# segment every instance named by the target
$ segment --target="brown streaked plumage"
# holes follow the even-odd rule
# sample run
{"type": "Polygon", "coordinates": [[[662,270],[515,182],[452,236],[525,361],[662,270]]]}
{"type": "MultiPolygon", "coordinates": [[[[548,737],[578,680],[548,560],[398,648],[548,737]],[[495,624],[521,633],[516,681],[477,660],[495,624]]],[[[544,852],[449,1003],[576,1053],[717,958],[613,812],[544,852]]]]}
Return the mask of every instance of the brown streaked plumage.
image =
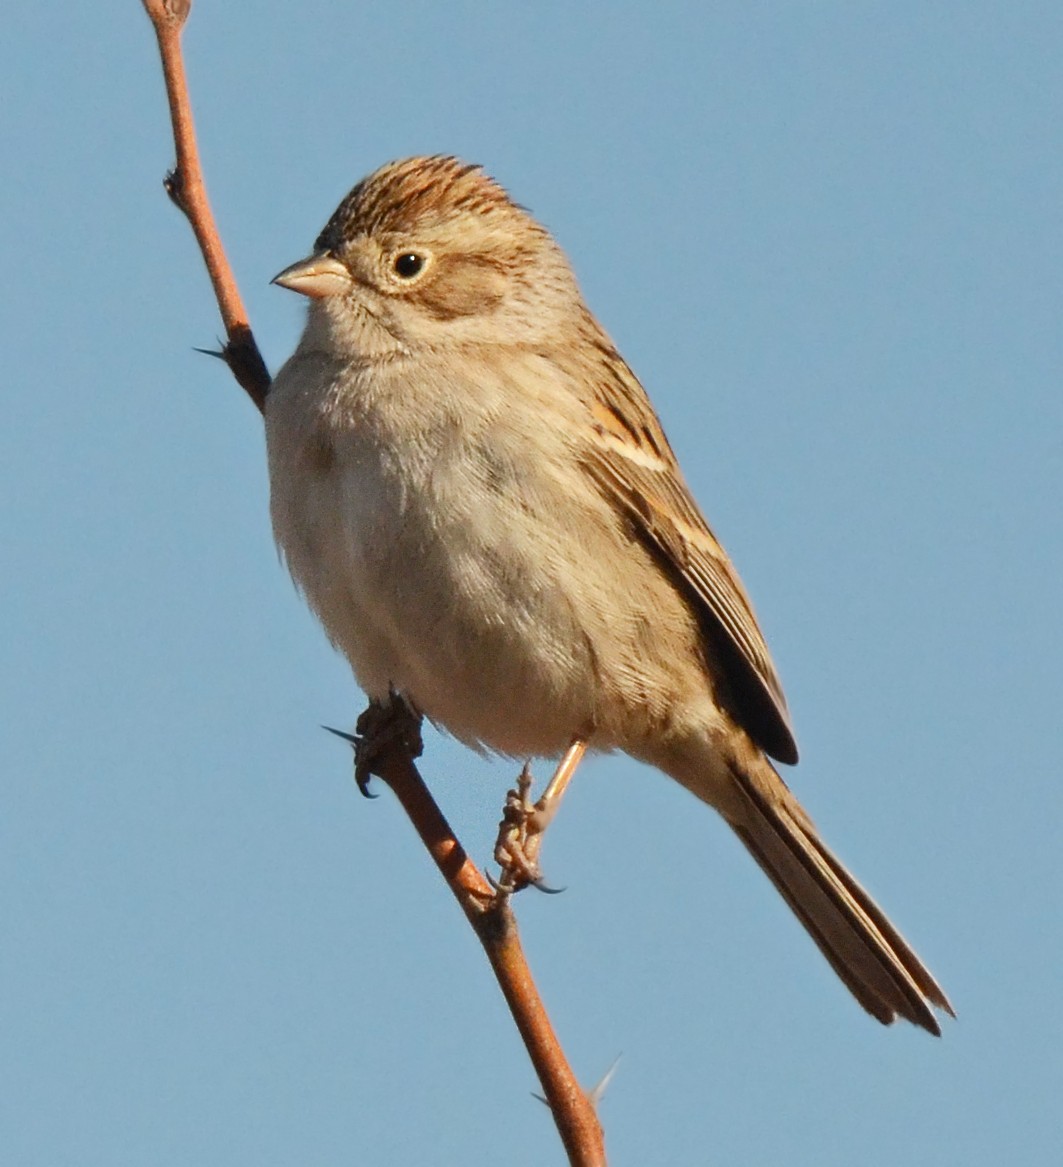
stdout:
{"type": "Polygon", "coordinates": [[[315,254],[281,273],[277,282],[311,297],[310,313],[301,344],[275,380],[266,408],[274,531],[294,577],[371,698],[397,688],[432,720],[472,746],[523,757],[558,755],[576,738],[602,750],[620,749],[661,769],[719,811],[763,868],[859,1003],[883,1023],[900,1016],[937,1034],[933,1006],[952,1013],[944,992],[875,903],[823,844],[813,824],[768,759],[796,763],[797,749],[782,688],[745,590],[691,495],[646,393],[584,303],[567,260],[550,235],[478,168],[442,156],[391,163],[356,185],[317,239],[315,254]]]}
{"type": "Polygon", "coordinates": [[[482,173],[481,167],[443,155],[426,158],[413,158],[388,164],[357,184],[340,204],[315,242],[315,249],[325,249],[357,234],[376,235],[422,227],[436,218],[449,218],[457,214],[482,215],[492,213],[509,214],[514,207],[503,188],[482,173]]]}
{"type": "Polygon", "coordinates": [[[604,492],[623,510],[666,571],[674,575],[696,607],[706,639],[712,642],[708,655],[725,663],[726,699],[739,722],[768,755],[791,765],[799,760],[782,688],[748,597],[728,557],[710,529],[686,485],[676,459],[644,389],[588,311],[581,324],[600,356],[604,374],[593,381],[590,408],[596,422],[606,413],[614,420],[606,430],[615,441],[595,443],[588,450],[587,469],[604,492]]]}

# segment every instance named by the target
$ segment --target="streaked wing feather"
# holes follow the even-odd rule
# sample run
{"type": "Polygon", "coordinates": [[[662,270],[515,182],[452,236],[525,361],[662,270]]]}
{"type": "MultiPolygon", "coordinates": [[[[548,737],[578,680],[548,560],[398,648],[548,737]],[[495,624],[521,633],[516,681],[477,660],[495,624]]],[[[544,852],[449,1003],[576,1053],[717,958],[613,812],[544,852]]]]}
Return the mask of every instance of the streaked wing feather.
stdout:
{"type": "Polygon", "coordinates": [[[599,332],[597,346],[606,358],[609,375],[600,379],[595,398],[588,403],[597,440],[588,458],[588,469],[610,501],[624,513],[638,535],[676,577],[693,602],[705,633],[708,662],[719,671],[731,712],[763,750],[778,761],[796,763],[797,750],[782,687],[743,586],[685,484],[677,462],[643,388],[616,351],[599,332]]]}

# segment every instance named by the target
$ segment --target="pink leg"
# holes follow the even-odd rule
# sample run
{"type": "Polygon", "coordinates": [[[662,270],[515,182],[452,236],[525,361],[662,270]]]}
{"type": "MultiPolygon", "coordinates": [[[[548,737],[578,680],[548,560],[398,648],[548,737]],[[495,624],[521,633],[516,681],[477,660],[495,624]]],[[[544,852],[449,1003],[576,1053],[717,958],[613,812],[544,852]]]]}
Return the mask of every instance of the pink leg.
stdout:
{"type": "Polygon", "coordinates": [[[530,804],[531,772],[526,764],[519,777],[516,789],[509,792],[500,825],[494,856],[502,870],[498,884],[499,894],[507,895],[530,884],[549,891],[543,884],[538,859],[543,834],[556,813],[563,795],[587,749],[586,739],[576,738],[567,749],[540,799],[534,804],[530,804]]]}

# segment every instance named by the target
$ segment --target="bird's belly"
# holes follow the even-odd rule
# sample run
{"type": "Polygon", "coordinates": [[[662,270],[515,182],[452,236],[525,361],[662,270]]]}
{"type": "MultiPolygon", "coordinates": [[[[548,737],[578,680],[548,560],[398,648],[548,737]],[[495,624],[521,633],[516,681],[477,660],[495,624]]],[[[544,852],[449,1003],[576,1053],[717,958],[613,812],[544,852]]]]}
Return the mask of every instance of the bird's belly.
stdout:
{"type": "Polygon", "coordinates": [[[545,567],[551,557],[540,521],[508,506],[504,498],[480,491],[463,507],[450,506],[435,491],[395,480],[385,467],[361,460],[358,474],[303,490],[279,506],[290,511],[288,521],[278,523],[278,534],[293,574],[335,644],[348,657],[359,683],[371,697],[383,697],[391,687],[405,694],[422,713],[466,743],[517,756],[554,755],[594,723],[597,682],[589,641],[576,616],[577,606],[566,590],[564,572],[545,567]]]}

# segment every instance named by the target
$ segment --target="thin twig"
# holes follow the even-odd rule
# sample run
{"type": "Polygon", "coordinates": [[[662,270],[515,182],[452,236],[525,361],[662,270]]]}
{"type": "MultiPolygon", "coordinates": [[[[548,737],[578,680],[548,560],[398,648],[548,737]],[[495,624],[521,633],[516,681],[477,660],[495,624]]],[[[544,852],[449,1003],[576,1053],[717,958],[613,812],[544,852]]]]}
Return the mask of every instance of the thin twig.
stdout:
{"type": "Polygon", "coordinates": [[[198,242],[213,288],[227,336],[221,355],[258,409],[262,411],[270,382],[270,376],[252,333],[247,315],[213,217],[204,183],[181,48],[181,34],[191,7],[191,0],[142,0],[156,33],[165,81],[177,162],[164,183],[168,195],[187,218],[198,242]]]}
{"type": "MultiPolygon", "coordinates": [[[[561,1049],[525,959],[508,897],[498,896],[466,854],[428,790],[403,742],[398,740],[375,759],[374,768],[395,793],[480,940],[533,1063],[571,1163],[580,1167],[606,1167],[603,1137],[592,1100],[580,1086],[561,1049]]],[[[188,219],[207,266],[228,338],[221,355],[259,410],[263,410],[271,379],[258,349],[211,212],[202,175],[179,37],[191,8],[191,0],[141,0],[156,32],[167,90],[177,161],[165,184],[167,192],[188,219]]]]}
{"type": "Polygon", "coordinates": [[[395,742],[374,759],[373,769],[393,790],[480,940],[533,1063],[571,1163],[580,1167],[606,1167],[603,1134],[593,1103],[571,1070],[534,982],[522,948],[509,898],[496,893],[459,843],[400,740],[395,742]]]}

